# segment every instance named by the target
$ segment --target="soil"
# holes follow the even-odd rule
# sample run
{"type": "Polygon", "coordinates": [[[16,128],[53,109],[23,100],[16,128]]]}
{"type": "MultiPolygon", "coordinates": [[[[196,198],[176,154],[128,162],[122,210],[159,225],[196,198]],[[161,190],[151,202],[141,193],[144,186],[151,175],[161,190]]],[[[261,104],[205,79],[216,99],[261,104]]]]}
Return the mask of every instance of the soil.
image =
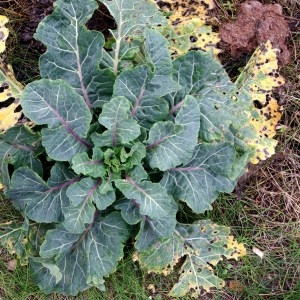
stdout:
{"type": "MultiPolygon", "coordinates": [[[[29,51],[32,50],[37,51],[41,53],[45,52],[45,47],[39,42],[34,39],[34,34],[38,25],[43,18],[52,12],[54,8],[53,4],[56,0],[30,0],[24,5],[19,5],[22,10],[20,13],[26,20],[21,19],[20,21],[16,21],[13,28],[19,28],[17,33],[20,43],[24,44],[29,46],[29,51]]],[[[107,38],[110,34],[108,29],[114,29],[116,25],[115,24],[114,19],[110,16],[109,12],[105,6],[101,3],[99,3],[99,8],[95,11],[93,16],[86,25],[91,30],[95,30],[100,31],[104,34],[107,38]]],[[[14,0],[10,0],[0,4],[0,8],[8,9],[13,6],[17,2],[14,0]]]]}
{"type": "MultiPolygon", "coordinates": [[[[290,61],[290,52],[287,46],[287,39],[290,34],[290,29],[288,23],[282,14],[282,8],[280,4],[263,4],[257,1],[246,1],[248,2],[242,3],[238,11],[236,20],[233,22],[225,23],[220,26],[220,37],[223,42],[225,42],[222,47],[230,49],[231,53],[234,57],[238,57],[245,53],[252,53],[257,47],[257,46],[270,40],[273,46],[281,51],[278,57],[279,61],[282,65],[288,64],[290,61]]],[[[290,26],[296,29],[297,23],[293,22],[290,26]]]]}

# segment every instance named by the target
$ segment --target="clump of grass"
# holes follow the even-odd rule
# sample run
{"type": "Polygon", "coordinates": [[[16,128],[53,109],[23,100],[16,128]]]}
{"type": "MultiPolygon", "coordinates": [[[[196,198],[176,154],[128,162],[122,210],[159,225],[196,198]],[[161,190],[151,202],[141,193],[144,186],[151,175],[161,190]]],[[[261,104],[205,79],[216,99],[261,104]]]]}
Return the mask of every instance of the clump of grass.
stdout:
{"type": "MultiPolygon", "coordinates": [[[[0,2],[0,15],[4,15],[9,18],[9,22],[6,26],[8,27],[9,31],[9,36],[6,42],[6,48],[10,50],[5,52],[5,57],[4,62],[12,65],[16,78],[23,84],[25,85],[30,82],[39,78],[38,62],[40,54],[40,51],[38,51],[29,43],[24,43],[20,42],[20,33],[24,24],[30,21],[30,7],[27,1],[23,0],[11,0],[5,1],[6,0],[0,2]]],[[[2,57],[3,60],[3,54],[2,57]]]]}

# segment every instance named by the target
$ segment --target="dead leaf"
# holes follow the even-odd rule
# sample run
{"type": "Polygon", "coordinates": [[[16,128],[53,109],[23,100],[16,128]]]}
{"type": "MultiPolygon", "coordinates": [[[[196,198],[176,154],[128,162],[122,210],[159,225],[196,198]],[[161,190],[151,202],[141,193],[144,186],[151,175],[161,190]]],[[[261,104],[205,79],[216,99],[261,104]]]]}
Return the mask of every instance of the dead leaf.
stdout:
{"type": "Polygon", "coordinates": [[[5,51],[6,46],[5,48],[5,43],[9,33],[8,29],[5,26],[6,23],[8,23],[8,18],[5,16],[0,15],[0,54],[5,51]]]}
{"type": "MultiPolygon", "coordinates": [[[[6,66],[3,62],[0,62],[0,103],[2,107],[0,110],[0,132],[4,133],[7,129],[12,127],[17,124],[18,121],[22,114],[21,110],[18,110],[19,106],[19,98],[21,94],[22,90],[22,86],[16,79],[10,66],[6,66]]],[[[4,26],[8,21],[7,17],[3,16],[0,16],[0,54],[5,50],[5,42],[7,38],[8,34],[8,29],[4,26]]]]}
{"type": "Polygon", "coordinates": [[[259,249],[255,247],[252,248],[253,253],[254,253],[262,259],[264,255],[264,252],[259,249]]]}
{"type": "Polygon", "coordinates": [[[7,265],[7,270],[12,271],[14,271],[16,269],[17,261],[16,259],[11,259],[13,260],[9,260],[6,265],[7,265]]]}
{"type": "Polygon", "coordinates": [[[248,112],[249,118],[249,122],[253,127],[256,135],[244,141],[256,152],[251,159],[252,164],[257,164],[261,160],[265,160],[275,153],[275,148],[278,142],[272,138],[276,135],[276,127],[281,118],[282,107],[280,107],[277,101],[272,95],[273,89],[282,85],[286,82],[284,79],[278,72],[278,68],[277,55],[279,50],[273,47],[272,43],[269,41],[256,49],[251,58],[235,83],[240,88],[249,92],[252,103],[252,109],[248,112]]]}
{"type": "Polygon", "coordinates": [[[147,289],[151,291],[151,293],[155,294],[156,290],[155,285],[153,284],[149,284],[147,288],[147,289]]]}
{"type": "Polygon", "coordinates": [[[242,283],[238,281],[230,281],[229,284],[229,288],[234,291],[237,292],[242,292],[244,289],[244,287],[242,283]]]}

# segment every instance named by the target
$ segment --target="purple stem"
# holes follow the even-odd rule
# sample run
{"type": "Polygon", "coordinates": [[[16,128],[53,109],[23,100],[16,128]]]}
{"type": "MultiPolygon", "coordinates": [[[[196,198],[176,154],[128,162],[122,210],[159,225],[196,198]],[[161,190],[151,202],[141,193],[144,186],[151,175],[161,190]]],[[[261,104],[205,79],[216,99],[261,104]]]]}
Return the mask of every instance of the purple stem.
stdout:
{"type": "Polygon", "coordinates": [[[14,148],[21,149],[31,152],[33,152],[36,150],[34,148],[22,145],[15,144],[12,145],[14,148]]]}
{"type": "Polygon", "coordinates": [[[100,215],[100,210],[96,209],[96,212],[94,213],[93,220],[82,234],[79,239],[75,242],[71,249],[71,252],[75,250],[78,245],[83,241],[86,236],[90,231],[93,225],[97,219],[100,215]]]}
{"type": "Polygon", "coordinates": [[[87,202],[92,196],[94,192],[100,184],[101,184],[102,180],[103,179],[99,178],[94,185],[90,191],[88,192],[83,204],[84,207],[87,202]]]}
{"type": "Polygon", "coordinates": [[[78,45],[78,41],[76,44],[76,56],[78,71],[78,75],[81,87],[82,93],[86,103],[90,110],[91,108],[92,110],[92,105],[89,99],[87,91],[85,86],[84,85],[83,79],[83,75],[81,63],[80,58],[78,45]]]}
{"type": "Polygon", "coordinates": [[[186,172],[196,171],[199,170],[203,170],[203,168],[197,167],[180,167],[178,168],[171,168],[170,171],[186,172]]]}
{"type": "Polygon", "coordinates": [[[143,97],[143,95],[145,91],[144,87],[142,87],[139,95],[131,112],[131,116],[134,117],[135,117],[137,111],[139,106],[140,106],[141,101],[143,97]]]}
{"type": "Polygon", "coordinates": [[[87,148],[91,148],[93,146],[91,145],[77,135],[74,131],[67,123],[58,112],[51,107],[50,108],[52,111],[57,117],[61,123],[66,129],[76,140],[82,144],[87,148]]]}
{"type": "Polygon", "coordinates": [[[146,148],[147,150],[155,147],[158,146],[158,145],[171,137],[173,137],[169,135],[167,136],[166,136],[158,140],[153,143],[146,146],[146,148]]]}
{"type": "Polygon", "coordinates": [[[184,104],[184,100],[182,100],[179,102],[174,106],[170,109],[169,114],[170,115],[171,115],[175,112],[184,104]]]}
{"type": "Polygon", "coordinates": [[[139,209],[140,205],[136,200],[137,199],[132,198],[131,200],[139,209]]]}
{"type": "Polygon", "coordinates": [[[57,186],[52,187],[43,193],[50,193],[54,191],[62,189],[80,180],[81,177],[78,177],[74,178],[64,183],[57,186]]]}

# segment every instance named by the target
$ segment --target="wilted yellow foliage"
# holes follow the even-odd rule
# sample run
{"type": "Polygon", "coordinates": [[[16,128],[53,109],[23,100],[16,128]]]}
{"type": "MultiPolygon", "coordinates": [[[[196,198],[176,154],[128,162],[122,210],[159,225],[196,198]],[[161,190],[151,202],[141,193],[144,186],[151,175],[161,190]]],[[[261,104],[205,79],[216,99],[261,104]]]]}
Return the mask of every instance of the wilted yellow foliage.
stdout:
{"type": "MultiPolygon", "coordinates": [[[[22,89],[22,85],[15,79],[13,72],[10,66],[6,66],[0,61],[0,103],[3,103],[3,108],[0,109],[0,132],[5,132],[9,128],[14,126],[18,121],[21,116],[21,111],[16,111],[19,106],[19,98],[21,94],[22,89]]],[[[7,38],[8,34],[8,29],[4,26],[9,20],[4,16],[0,16],[0,54],[5,50],[5,42],[7,38]]]]}
{"type": "Polygon", "coordinates": [[[253,148],[255,152],[251,160],[254,165],[261,160],[264,160],[274,154],[277,141],[272,139],[276,133],[276,127],[281,117],[281,108],[278,104],[277,100],[272,96],[272,89],[284,84],[284,79],[278,72],[277,49],[273,49],[270,40],[264,45],[257,48],[246,66],[236,82],[237,86],[246,90],[249,92],[253,104],[252,109],[249,113],[249,121],[255,129],[257,136],[246,140],[246,143],[253,148]]]}
{"type": "Polygon", "coordinates": [[[213,9],[215,5],[213,0],[196,0],[188,2],[185,0],[181,0],[175,1],[171,0],[159,1],[155,0],[156,3],[163,12],[165,12],[169,20],[169,25],[161,28],[160,29],[162,33],[169,41],[171,51],[174,56],[182,55],[192,48],[200,49],[206,51],[212,50],[215,55],[217,55],[222,51],[215,46],[220,41],[218,33],[212,32],[211,26],[206,25],[210,18],[207,14],[209,10],[213,9]]]}
{"type": "Polygon", "coordinates": [[[229,236],[228,238],[227,247],[229,248],[227,249],[232,251],[233,252],[228,255],[224,255],[227,256],[225,257],[229,259],[233,258],[237,260],[238,258],[246,255],[246,249],[244,245],[245,244],[239,243],[236,240],[235,241],[233,236],[229,236]]]}
{"type": "Polygon", "coordinates": [[[5,26],[5,25],[8,21],[8,18],[5,16],[0,15],[0,55],[5,49],[5,43],[9,33],[8,29],[5,26]]]}

